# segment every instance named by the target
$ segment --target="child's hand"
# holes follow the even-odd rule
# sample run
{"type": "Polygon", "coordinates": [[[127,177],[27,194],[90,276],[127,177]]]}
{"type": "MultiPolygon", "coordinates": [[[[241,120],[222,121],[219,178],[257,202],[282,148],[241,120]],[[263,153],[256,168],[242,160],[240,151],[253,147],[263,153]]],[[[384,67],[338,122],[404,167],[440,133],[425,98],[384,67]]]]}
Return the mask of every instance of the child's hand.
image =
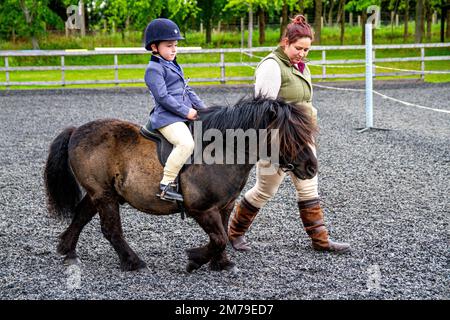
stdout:
{"type": "Polygon", "coordinates": [[[197,110],[196,110],[192,108],[191,108],[187,116],[187,119],[192,120],[196,120],[197,118],[197,110]]]}

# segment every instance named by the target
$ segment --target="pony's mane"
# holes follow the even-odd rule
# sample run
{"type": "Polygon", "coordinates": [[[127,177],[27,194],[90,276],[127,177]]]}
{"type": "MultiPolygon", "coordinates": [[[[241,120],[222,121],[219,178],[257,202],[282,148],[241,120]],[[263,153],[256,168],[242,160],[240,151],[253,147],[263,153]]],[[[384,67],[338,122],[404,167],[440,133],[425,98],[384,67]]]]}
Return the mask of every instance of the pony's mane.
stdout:
{"type": "Polygon", "coordinates": [[[199,111],[199,119],[202,123],[203,132],[209,129],[219,129],[224,135],[227,129],[242,129],[245,131],[248,129],[278,129],[280,145],[280,152],[285,155],[286,160],[293,161],[305,145],[314,145],[314,135],[317,130],[315,123],[312,120],[309,110],[302,106],[294,106],[280,99],[272,99],[259,96],[255,98],[241,98],[235,105],[226,107],[220,106],[214,106],[199,111]]]}
{"type": "Polygon", "coordinates": [[[203,130],[205,131],[209,129],[217,129],[224,133],[225,133],[226,129],[243,129],[244,131],[251,128],[260,129],[269,127],[270,121],[270,115],[274,115],[273,106],[275,100],[259,98],[244,98],[246,97],[240,99],[237,103],[232,106],[225,106],[216,105],[199,111],[199,117],[202,122],[203,130]]]}
{"type": "Polygon", "coordinates": [[[289,162],[293,162],[295,160],[299,153],[304,153],[304,148],[315,145],[315,141],[314,137],[318,130],[316,124],[311,116],[311,112],[305,105],[298,105],[294,106],[281,101],[283,108],[278,112],[277,117],[273,120],[269,126],[269,129],[279,128],[280,150],[281,154],[285,155],[285,159],[289,162]]]}

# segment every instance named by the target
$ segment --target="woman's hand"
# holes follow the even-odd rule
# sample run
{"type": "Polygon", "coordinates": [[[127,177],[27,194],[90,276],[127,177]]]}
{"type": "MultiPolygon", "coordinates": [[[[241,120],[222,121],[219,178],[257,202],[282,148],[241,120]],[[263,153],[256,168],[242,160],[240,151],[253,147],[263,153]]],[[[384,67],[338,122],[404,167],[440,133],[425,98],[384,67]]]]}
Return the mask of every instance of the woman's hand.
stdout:
{"type": "Polygon", "coordinates": [[[197,110],[196,110],[192,108],[191,108],[187,116],[187,119],[192,120],[196,120],[197,118],[197,110]]]}

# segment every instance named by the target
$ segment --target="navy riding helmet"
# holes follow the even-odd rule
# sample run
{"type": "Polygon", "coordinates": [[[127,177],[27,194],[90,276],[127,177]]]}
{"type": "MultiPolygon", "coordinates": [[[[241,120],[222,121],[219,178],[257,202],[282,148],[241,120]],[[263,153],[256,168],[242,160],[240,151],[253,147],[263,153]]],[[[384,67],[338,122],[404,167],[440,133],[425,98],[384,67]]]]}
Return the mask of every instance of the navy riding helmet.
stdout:
{"type": "Polygon", "coordinates": [[[145,49],[151,52],[151,44],[161,41],[180,40],[185,39],[181,35],[180,30],[176,24],[172,21],[168,19],[163,18],[159,18],[151,21],[147,26],[145,30],[145,49]]]}

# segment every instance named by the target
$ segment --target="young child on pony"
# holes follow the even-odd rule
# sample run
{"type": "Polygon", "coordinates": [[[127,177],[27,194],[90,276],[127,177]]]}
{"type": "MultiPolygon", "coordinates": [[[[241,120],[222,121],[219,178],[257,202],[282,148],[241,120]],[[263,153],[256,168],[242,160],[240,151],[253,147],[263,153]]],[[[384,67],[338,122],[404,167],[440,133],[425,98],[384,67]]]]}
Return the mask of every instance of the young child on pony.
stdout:
{"type": "Polygon", "coordinates": [[[182,195],[178,193],[174,182],[183,165],[191,155],[194,149],[194,141],[186,122],[197,119],[197,109],[207,108],[202,101],[188,85],[184,77],[183,71],[176,61],[177,47],[178,40],[183,40],[178,27],[174,22],[168,19],[159,18],[150,22],[145,31],[145,48],[153,53],[145,74],[145,81],[155,100],[155,106],[150,115],[150,122],[153,129],[157,129],[174,147],[168,158],[164,168],[164,174],[160,183],[161,199],[172,201],[183,201],[182,195]]]}

